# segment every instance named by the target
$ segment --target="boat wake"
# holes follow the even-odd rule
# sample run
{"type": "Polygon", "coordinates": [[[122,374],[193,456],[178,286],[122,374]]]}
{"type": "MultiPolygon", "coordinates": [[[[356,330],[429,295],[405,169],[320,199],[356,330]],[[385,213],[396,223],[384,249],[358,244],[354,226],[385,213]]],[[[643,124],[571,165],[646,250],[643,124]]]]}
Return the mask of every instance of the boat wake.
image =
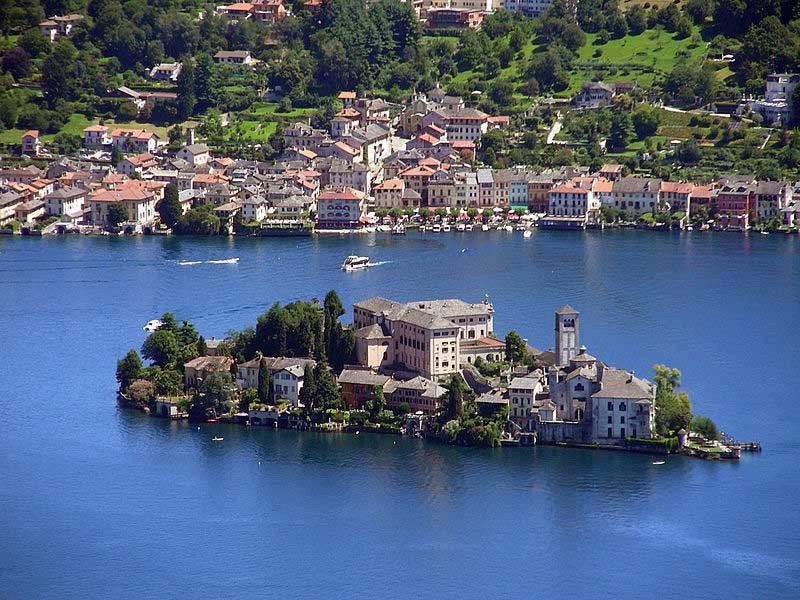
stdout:
{"type": "Polygon", "coordinates": [[[380,266],[392,263],[394,261],[385,260],[387,261],[382,261],[372,262],[368,263],[368,266],[371,267],[380,266]]]}
{"type": "Polygon", "coordinates": [[[233,257],[235,258],[212,260],[200,261],[192,261],[184,260],[177,263],[180,266],[190,266],[202,264],[237,264],[241,260],[237,257],[233,257]]]}
{"type": "Polygon", "coordinates": [[[210,260],[206,261],[206,264],[236,264],[241,260],[237,257],[233,258],[216,260],[210,260]]]}

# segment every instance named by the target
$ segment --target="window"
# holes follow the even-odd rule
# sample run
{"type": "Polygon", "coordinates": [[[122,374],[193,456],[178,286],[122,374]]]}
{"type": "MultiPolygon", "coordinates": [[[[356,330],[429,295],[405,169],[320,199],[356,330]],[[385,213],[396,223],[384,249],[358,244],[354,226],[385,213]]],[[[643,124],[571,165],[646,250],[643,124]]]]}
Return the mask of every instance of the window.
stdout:
{"type": "Polygon", "coordinates": [[[607,430],[607,437],[609,438],[613,437],[612,430],[612,429],[610,426],[607,430]]]}
{"type": "Polygon", "coordinates": [[[609,424],[613,424],[613,418],[612,416],[608,416],[607,419],[607,423],[609,424]]]}
{"type": "Polygon", "coordinates": [[[626,404],[623,402],[622,401],[619,405],[619,410],[622,411],[626,411],[626,404]]]}
{"type": "Polygon", "coordinates": [[[608,402],[607,410],[613,412],[614,408],[613,402],[608,402]]]}
{"type": "Polygon", "coordinates": [[[625,416],[620,416],[620,422],[621,424],[625,424],[625,416]]]}

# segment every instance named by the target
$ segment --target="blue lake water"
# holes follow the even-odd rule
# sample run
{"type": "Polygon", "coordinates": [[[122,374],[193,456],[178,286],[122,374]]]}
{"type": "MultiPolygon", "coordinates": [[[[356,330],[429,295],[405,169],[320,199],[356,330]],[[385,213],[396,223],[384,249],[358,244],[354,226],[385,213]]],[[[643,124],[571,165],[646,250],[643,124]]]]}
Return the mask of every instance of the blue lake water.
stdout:
{"type": "Polygon", "coordinates": [[[537,232],[527,241],[519,234],[484,233],[243,240],[167,238],[0,238],[0,411],[0,598],[352,598],[674,597],[779,598],[800,596],[800,488],[797,366],[800,361],[800,237],[700,233],[670,234],[612,231],[580,233],[537,232]],[[679,367],[695,408],[741,439],[761,439],[766,451],[734,463],[711,463],[675,457],[658,467],[646,456],[548,448],[479,450],[442,447],[392,437],[306,434],[250,428],[178,425],[118,409],[114,400],[116,358],[144,341],[143,323],[167,311],[194,322],[206,338],[250,324],[273,302],[322,296],[333,287],[347,304],[376,294],[401,300],[453,297],[479,302],[487,292],[495,307],[498,334],[514,328],[538,347],[552,347],[553,309],[567,302],[581,311],[582,341],[602,360],[649,377],[654,362],[679,367]],[[365,254],[384,265],[346,275],[337,268],[347,254],[365,254]],[[178,264],[237,257],[239,264],[178,264]],[[222,445],[210,442],[214,433],[226,437],[222,445]]]}

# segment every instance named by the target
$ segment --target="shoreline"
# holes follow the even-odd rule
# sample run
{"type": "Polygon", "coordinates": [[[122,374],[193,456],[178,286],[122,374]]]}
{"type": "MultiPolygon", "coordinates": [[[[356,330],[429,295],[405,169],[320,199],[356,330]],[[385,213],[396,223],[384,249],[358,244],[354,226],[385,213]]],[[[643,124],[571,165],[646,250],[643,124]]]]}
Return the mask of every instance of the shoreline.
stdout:
{"type": "Polygon", "coordinates": [[[694,448],[667,449],[645,448],[633,441],[623,446],[564,441],[559,442],[537,441],[536,435],[532,433],[533,443],[522,443],[518,440],[501,439],[498,446],[489,448],[484,446],[463,444],[450,444],[430,435],[415,433],[409,433],[401,428],[395,429],[354,425],[344,425],[332,422],[313,424],[308,422],[306,427],[294,426],[282,426],[276,421],[271,424],[252,425],[247,420],[224,416],[210,421],[192,420],[185,415],[171,418],[158,416],[148,409],[125,401],[118,396],[117,400],[119,408],[143,413],[150,417],[165,421],[183,421],[192,426],[227,426],[271,430],[278,429],[300,433],[345,434],[350,435],[371,434],[383,436],[396,436],[404,438],[415,438],[432,445],[483,450],[492,450],[496,448],[526,448],[545,447],[592,451],[618,452],[654,456],[682,456],[710,461],[740,461],[742,451],[756,453],[762,450],[760,442],[755,449],[750,442],[733,447],[734,453],[707,452],[703,453],[694,448]]]}

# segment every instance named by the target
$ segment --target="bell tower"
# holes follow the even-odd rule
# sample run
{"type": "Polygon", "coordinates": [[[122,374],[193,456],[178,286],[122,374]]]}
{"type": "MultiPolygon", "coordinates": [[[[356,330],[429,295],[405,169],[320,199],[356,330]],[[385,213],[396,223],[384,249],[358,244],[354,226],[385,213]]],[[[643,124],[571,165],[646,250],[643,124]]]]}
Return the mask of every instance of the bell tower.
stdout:
{"type": "Polygon", "coordinates": [[[568,365],[570,360],[578,354],[580,345],[579,336],[579,312],[566,304],[555,312],[555,344],[556,366],[560,367],[568,365]]]}

